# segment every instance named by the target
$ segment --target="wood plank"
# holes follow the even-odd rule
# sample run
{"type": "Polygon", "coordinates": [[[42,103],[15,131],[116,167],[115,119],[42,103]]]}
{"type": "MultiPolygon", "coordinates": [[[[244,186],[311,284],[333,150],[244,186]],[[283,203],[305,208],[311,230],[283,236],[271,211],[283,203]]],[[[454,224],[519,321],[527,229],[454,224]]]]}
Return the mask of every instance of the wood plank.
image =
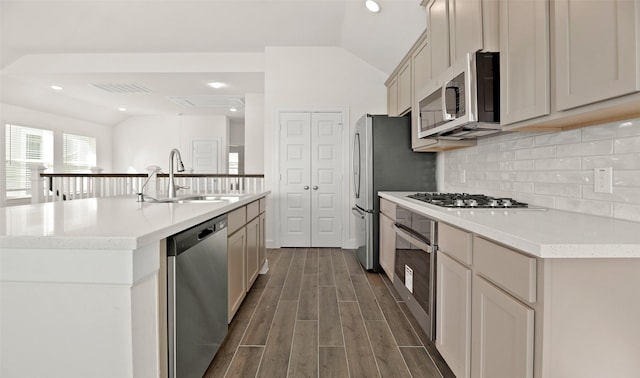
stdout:
{"type": "MultiPolygon", "coordinates": [[[[335,288],[331,287],[319,287],[318,295],[319,309],[322,309],[319,312],[319,345],[324,346],[344,346],[342,330],[339,326],[340,324],[340,311],[338,305],[335,288]]],[[[357,305],[354,301],[353,303],[357,305]]]]}
{"type": "Polygon", "coordinates": [[[288,377],[318,377],[318,321],[313,320],[311,321],[296,321],[291,352],[291,360],[289,364],[288,377]]]}
{"type": "Polygon", "coordinates": [[[353,302],[340,302],[339,305],[346,352],[350,376],[355,377],[377,377],[379,374],[375,358],[367,335],[365,326],[357,303],[353,302]]]}
{"type": "Polygon", "coordinates": [[[338,301],[356,301],[356,297],[344,257],[340,249],[331,249],[331,255],[334,272],[338,301]]]}
{"type": "Polygon", "coordinates": [[[424,347],[400,347],[400,351],[411,373],[414,378],[440,378],[442,377],[428,353],[426,351],[424,347]]]}
{"type": "Polygon", "coordinates": [[[256,376],[259,377],[284,377],[287,373],[289,362],[296,315],[298,305],[297,301],[280,301],[275,315],[260,367],[256,376]]]}
{"type": "Polygon", "coordinates": [[[307,258],[305,264],[304,274],[317,274],[318,272],[318,249],[316,248],[311,248],[307,250],[307,258]]]}
{"type": "Polygon", "coordinates": [[[264,347],[257,347],[239,347],[236,353],[225,377],[231,378],[235,377],[239,378],[246,377],[255,376],[258,369],[263,352],[264,347]]]}
{"type": "Polygon", "coordinates": [[[419,325],[404,302],[398,302],[402,310],[407,318],[411,324],[414,330],[420,339],[428,353],[431,357],[441,374],[443,378],[456,378],[453,373],[436,348],[433,342],[428,338],[419,325]]]}
{"type": "Polygon", "coordinates": [[[271,287],[267,286],[264,290],[263,296],[257,306],[254,316],[253,316],[240,345],[265,345],[267,338],[273,319],[275,313],[282,288],[280,287],[271,287]]]}
{"type": "Polygon", "coordinates": [[[379,304],[384,316],[388,323],[395,340],[399,346],[422,346],[422,344],[417,336],[408,320],[392,296],[384,282],[381,274],[372,273],[366,272],[366,276],[373,291],[375,297],[379,304]]]}
{"type": "Polygon", "coordinates": [[[301,283],[306,257],[306,249],[299,249],[301,248],[295,250],[291,264],[285,282],[280,300],[288,300],[297,301],[300,295],[301,283]]]}
{"type": "Polygon", "coordinates": [[[318,249],[318,262],[319,286],[335,286],[333,267],[331,257],[330,249],[324,248],[318,249]]]}
{"type": "Polygon", "coordinates": [[[348,269],[350,275],[359,274],[363,274],[363,270],[361,265],[357,259],[357,258],[354,251],[352,250],[342,250],[343,255],[345,259],[348,269]]]}
{"type": "Polygon", "coordinates": [[[381,276],[384,282],[392,296],[393,296],[394,300],[398,301],[398,302],[403,300],[399,294],[397,292],[393,286],[393,285],[392,281],[384,274],[379,275],[381,276]]]}
{"type": "Polygon", "coordinates": [[[300,320],[318,320],[318,274],[304,274],[302,280],[301,289],[297,319],[300,320]]]}
{"type": "Polygon", "coordinates": [[[362,315],[365,320],[385,320],[381,311],[364,274],[360,274],[358,275],[351,275],[351,278],[358,302],[362,311],[362,315]]]}
{"type": "Polygon", "coordinates": [[[365,320],[365,324],[370,338],[372,347],[380,372],[381,376],[386,377],[410,377],[411,375],[404,361],[397,345],[391,333],[386,321],[374,320],[365,320]]]}
{"type": "Polygon", "coordinates": [[[319,377],[328,378],[339,378],[348,377],[349,373],[347,365],[345,347],[319,347],[319,377]]]}
{"type": "Polygon", "coordinates": [[[204,376],[206,378],[215,378],[224,376],[224,375],[231,363],[237,348],[247,328],[250,321],[248,317],[239,318],[235,316],[229,326],[228,333],[210,365],[207,370],[204,376]]]}
{"type": "Polygon", "coordinates": [[[285,281],[292,261],[295,248],[285,248],[287,249],[282,249],[278,263],[273,270],[267,286],[284,286],[285,281]]]}

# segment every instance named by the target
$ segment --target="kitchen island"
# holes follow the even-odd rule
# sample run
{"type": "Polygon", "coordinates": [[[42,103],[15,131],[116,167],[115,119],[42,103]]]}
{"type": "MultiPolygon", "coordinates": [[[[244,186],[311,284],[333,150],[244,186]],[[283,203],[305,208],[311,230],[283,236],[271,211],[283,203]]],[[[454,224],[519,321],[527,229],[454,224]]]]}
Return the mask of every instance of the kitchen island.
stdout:
{"type": "Polygon", "coordinates": [[[638,377],[640,370],[640,252],[640,223],[550,209],[447,209],[405,197],[411,193],[395,192],[380,192],[379,196],[395,205],[438,221],[436,268],[436,347],[458,377],[533,377],[537,378],[638,377]]]}
{"type": "Polygon", "coordinates": [[[164,306],[161,271],[166,253],[165,239],[171,235],[265,197],[269,192],[259,194],[225,195],[229,200],[218,202],[179,203],[136,202],[134,197],[97,198],[0,208],[0,377],[158,377],[166,373],[166,336],[163,329],[164,315],[161,310],[164,306]]]}

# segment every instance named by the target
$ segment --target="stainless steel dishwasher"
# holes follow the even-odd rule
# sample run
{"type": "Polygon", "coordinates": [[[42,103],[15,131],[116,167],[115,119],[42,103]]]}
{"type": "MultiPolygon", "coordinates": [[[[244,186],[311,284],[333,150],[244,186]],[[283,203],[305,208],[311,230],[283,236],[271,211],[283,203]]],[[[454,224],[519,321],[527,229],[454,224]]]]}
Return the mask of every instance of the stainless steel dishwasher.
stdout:
{"type": "Polygon", "coordinates": [[[202,377],[220,346],[228,331],[227,314],[228,298],[227,287],[227,219],[225,214],[167,238],[168,328],[168,341],[169,377],[180,378],[202,377]]]}

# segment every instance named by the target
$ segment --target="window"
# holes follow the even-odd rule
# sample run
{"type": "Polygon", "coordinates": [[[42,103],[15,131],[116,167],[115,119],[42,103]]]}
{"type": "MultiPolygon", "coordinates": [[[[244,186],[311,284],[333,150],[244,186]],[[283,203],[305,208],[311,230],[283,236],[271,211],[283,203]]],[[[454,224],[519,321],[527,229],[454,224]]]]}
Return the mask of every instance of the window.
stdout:
{"type": "Polygon", "coordinates": [[[53,167],[53,131],[46,130],[15,125],[5,124],[6,158],[5,162],[6,172],[6,198],[11,199],[22,198],[31,196],[31,165],[44,165],[47,167],[53,167]]]}
{"type": "Polygon", "coordinates": [[[63,168],[64,172],[84,173],[91,173],[91,168],[96,166],[96,138],[70,134],[63,134],[63,168]]]}

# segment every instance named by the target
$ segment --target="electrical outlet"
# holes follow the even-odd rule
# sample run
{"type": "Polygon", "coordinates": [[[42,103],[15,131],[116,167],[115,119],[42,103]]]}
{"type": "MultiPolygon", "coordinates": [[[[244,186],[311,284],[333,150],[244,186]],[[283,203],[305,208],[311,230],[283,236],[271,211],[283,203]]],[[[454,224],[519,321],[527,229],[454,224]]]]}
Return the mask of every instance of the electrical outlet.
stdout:
{"type": "Polygon", "coordinates": [[[612,193],[612,168],[611,167],[607,168],[594,168],[594,192],[601,193],[612,193]]]}
{"type": "Polygon", "coordinates": [[[413,293],[413,269],[407,265],[405,265],[405,285],[408,290],[412,293],[413,293]]]}

